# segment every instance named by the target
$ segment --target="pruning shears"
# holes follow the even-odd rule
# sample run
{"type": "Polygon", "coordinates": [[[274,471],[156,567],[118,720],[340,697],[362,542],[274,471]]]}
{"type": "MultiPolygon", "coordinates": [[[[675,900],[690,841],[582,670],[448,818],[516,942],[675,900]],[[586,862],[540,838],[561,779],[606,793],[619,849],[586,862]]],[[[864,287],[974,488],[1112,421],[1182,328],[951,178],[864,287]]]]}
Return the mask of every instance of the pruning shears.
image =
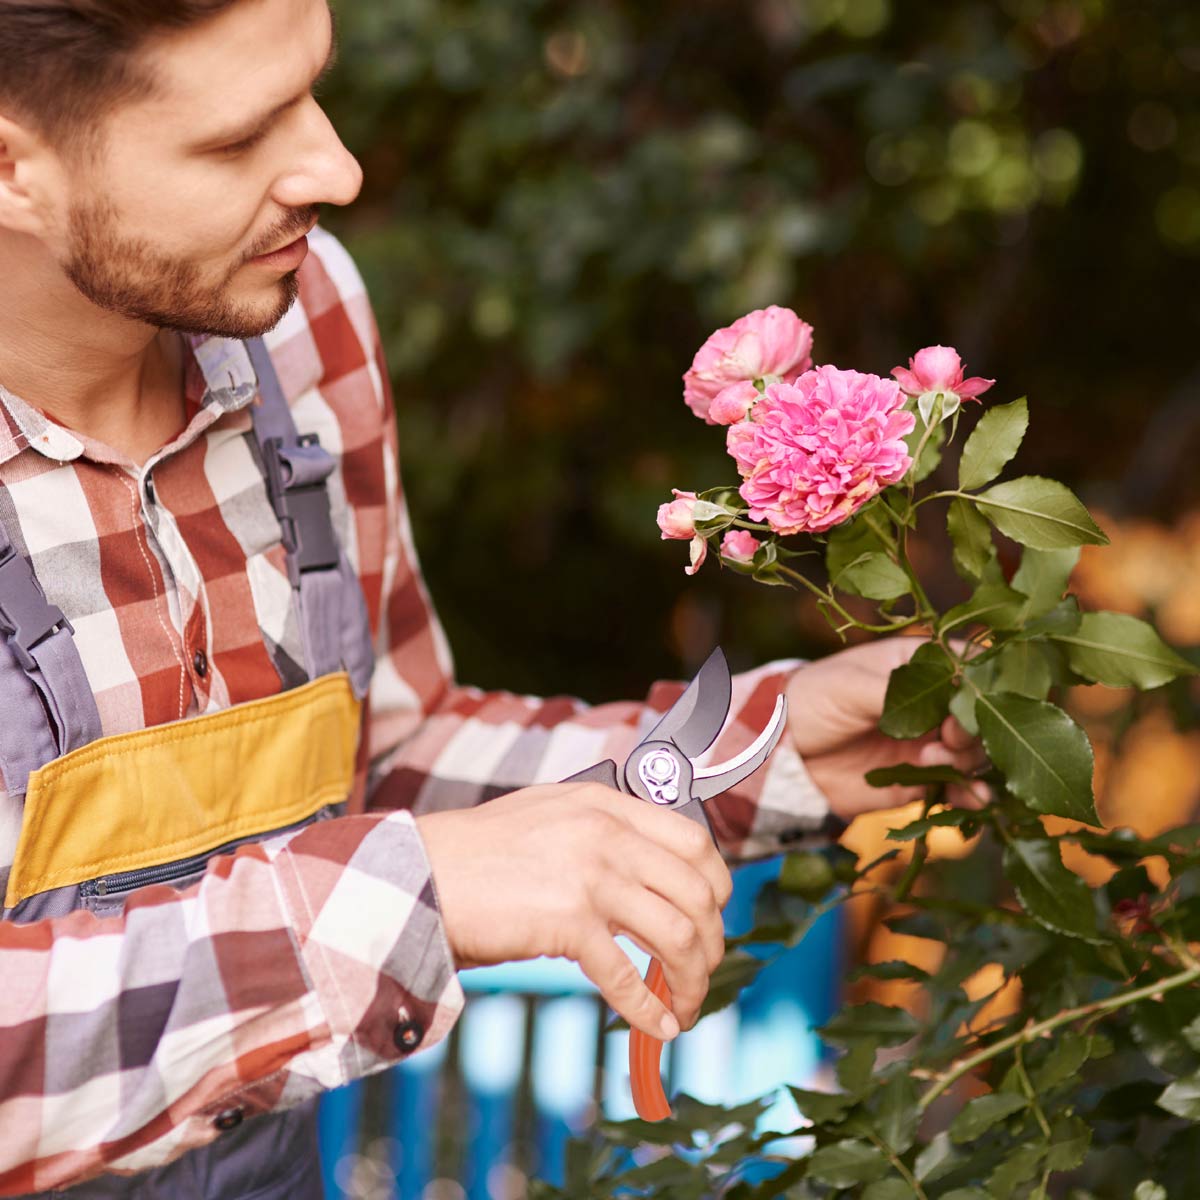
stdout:
{"type": "MultiPolygon", "coordinates": [[[[786,723],[787,698],[780,694],[769,722],[755,740],[735,757],[718,764],[700,767],[693,762],[715,742],[729,715],[732,691],[730,671],[722,649],[716,648],[681,695],[620,767],[611,760],[603,760],[564,782],[599,782],[698,822],[713,836],[703,803],[743,781],[765,761],[780,740],[786,723]]],[[[630,1082],[636,1112],[645,1121],[660,1121],[672,1113],[661,1080],[662,1041],[633,1028],[629,1043],[630,1082]]],[[[652,958],[644,981],[653,993],[670,1009],[671,997],[659,960],[652,958]]]]}

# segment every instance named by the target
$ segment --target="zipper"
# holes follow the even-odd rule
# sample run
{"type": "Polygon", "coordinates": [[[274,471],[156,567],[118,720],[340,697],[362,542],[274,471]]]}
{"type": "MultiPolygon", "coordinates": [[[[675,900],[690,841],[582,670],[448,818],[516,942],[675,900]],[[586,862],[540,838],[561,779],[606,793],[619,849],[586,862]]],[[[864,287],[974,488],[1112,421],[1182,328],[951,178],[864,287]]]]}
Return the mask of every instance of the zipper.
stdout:
{"type": "Polygon", "coordinates": [[[212,857],[230,853],[242,846],[269,837],[294,831],[334,815],[333,806],[325,806],[312,816],[263,834],[253,835],[237,839],[200,854],[168,863],[103,877],[80,884],[80,898],[109,897],[125,894],[158,883],[169,883],[203,871],[212,857]]]}

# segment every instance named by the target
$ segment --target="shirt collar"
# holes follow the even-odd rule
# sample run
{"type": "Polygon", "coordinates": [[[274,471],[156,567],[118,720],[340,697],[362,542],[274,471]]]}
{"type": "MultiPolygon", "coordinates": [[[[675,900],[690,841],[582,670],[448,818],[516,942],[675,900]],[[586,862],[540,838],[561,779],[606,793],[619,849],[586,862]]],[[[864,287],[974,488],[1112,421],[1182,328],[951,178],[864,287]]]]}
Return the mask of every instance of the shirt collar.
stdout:
{"type": "MultiPolygon", "coordinates": [[[[190,351],[185,367],[185,389],[190,400],[198,394],[198,409],[210,410],[207,421],[200,423],[205,427],[222,414],[234,412],[248,406],[257,392],[257,380],[244,344],[240,340],[211,336],[185,335],[184,344],[190,351]]],[[[0,385],[0,467],[28,447],[53,460],[64,463],[79,459],[88,448],[87,440],[49,419],[46,415],[0,385]]],[[[195,421],[188,420],[188,433],[195,429],[195,421]]]]}

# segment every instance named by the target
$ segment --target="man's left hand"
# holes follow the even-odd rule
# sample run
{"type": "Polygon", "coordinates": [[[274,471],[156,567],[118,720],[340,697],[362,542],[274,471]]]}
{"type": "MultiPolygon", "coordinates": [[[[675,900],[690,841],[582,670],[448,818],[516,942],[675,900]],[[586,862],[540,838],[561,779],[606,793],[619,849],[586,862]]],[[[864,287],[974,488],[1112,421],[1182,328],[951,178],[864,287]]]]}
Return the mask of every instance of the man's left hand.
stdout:
{"type": "MultiPolygon", "coordinates": [[[[789,726],[795,744],[813,781],[827,797],[834,815],[847,822],[864,812],[900,806],[925,796],[925,787],[872,788],[863,780],[866,771],[905,763],[919,766],[952,765],[969,776],[987,761],[980,744],[951,716],[936,730],[917,739],[897,740],[881,733],[878,727],[891,670],[907,662],[924,639],[913,637],[891,637],[849,648],[801,667],[788,682],[789,726]]],[[[951,788],[947,799],[958,805],[978,806],[986,800],[986,786],[977,782],[970,787],[951,788]]]]}

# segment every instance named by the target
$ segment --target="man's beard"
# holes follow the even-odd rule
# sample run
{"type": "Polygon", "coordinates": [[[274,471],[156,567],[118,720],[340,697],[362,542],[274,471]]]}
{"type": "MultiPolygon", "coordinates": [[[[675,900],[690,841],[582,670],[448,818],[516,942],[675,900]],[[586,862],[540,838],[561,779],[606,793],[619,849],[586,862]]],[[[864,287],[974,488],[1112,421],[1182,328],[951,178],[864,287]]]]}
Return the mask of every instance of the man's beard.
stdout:
{"type": "Polygon", "coordinates": [[[188,333],[245,339],[259,336],[276,326],[295,301],[299,287],[295,269],[283,276],[275,286],[275,298],[265,306],[235,302],[228,294],[235,275],[248,259],[281,246],[291,234],[293,239],[307,232],[317,217],[316,207],[296,210],[259,240],[259,245],[215,284],[203,280],[196,263],[160,253],[146,240],[122,236],[113,206],[103,203],[72,210],[69,226],[68,259],[64,266],[65,273],[88,300],[104,309],[153,326],[188,333]]]}

